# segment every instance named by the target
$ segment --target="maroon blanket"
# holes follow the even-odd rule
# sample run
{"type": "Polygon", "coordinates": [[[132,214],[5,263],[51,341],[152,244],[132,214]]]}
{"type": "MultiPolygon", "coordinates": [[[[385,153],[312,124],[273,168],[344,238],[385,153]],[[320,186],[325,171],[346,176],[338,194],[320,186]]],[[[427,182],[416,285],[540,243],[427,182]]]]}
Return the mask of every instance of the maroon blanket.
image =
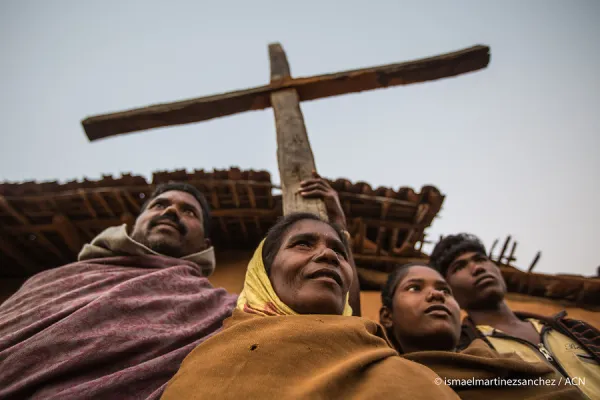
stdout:
{"type": "Polygon", "coordinates": [[[228,294],[222,289],[216,289],[202,276],[198,265],[189,261],[159,256],[127,256],[82,261],[38,274],[27,281],[19,291],[0,306],[0,398],[75,399],[140,399],[160,397],[166,383],[177,371],[183,359],[201,342],[219,330],[224,319],[230,316],[237,297],[228,294]]]}

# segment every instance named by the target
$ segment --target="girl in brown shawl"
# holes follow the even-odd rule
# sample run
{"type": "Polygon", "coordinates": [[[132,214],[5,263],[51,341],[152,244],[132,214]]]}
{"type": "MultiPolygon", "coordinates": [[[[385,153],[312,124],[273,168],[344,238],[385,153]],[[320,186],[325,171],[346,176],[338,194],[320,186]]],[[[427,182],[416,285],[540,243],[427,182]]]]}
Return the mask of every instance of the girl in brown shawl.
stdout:
{"type": "Polygon", "coordinates": [[[459,306],[452,294],[450,287],[437,271],[424,264],[407,264],[396,269],[389,275],[389,279],[382,292],[382,307],[380,311],[380,322],[386,329],[392,343],[403,357],[427,366],[435,372],[464,399],[503,399],[508,398],[523,399],[527,398],[544,399],[580,399],[585,398],[576,387],[568,387],[562,384],[561,377],[550,367],[542,363],[527,363],[515,354],[500,355],[480,340],[473,341],[469,347],[459,353],[454,351],[459,341],[461,327],[459,306]]]}
{"type": "Polygon", "coordinates": [[[367,319],[352,316],[347,300],[353,268],[350,264],[348,243],[339,228],[310,214],[292,214],[277,223],[258,248],[248,266],[244,288],[232,317],[225,321],[223,331],[198,346],[184,361],[179,371],[169,384],[163,395],[164,399],[236,399],[244,398],[277,399],[299,398],[322,399],[343,398],[456,399],[454,392],[440,382],[440,378],[428,368],[400,357],[389,345],[381,326],[367,319]]]}

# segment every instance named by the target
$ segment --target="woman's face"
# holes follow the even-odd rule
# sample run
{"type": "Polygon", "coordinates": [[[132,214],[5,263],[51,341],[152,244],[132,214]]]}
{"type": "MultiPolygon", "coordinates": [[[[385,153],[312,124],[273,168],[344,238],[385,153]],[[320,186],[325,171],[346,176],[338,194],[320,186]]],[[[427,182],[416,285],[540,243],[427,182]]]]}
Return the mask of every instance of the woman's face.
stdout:
{"type": "Polygon", "coordinates": [[[275,292],[282,301],[299,314],[342,314],[345,306],[346,298],[352,279],[352,268],[348,262],[348,254],[336,231],[326,223],[319,221],[306,219],[298,221],[289,228],[284,234],[281,246],[273,261],[270,271],[270,279],[275,292]]]}
{"type": "Polygon", "coordinates": [[[398,284],[393,299],[393,307],[391,311],[391,322],[394,335],[401,346],[410,347],[419,347],[423,350],[451,350],[456,347],[460,333],[460,308],[453,296],[450,287],[440,274],[433,269],[425,266],[412,266],[398,284]]]}

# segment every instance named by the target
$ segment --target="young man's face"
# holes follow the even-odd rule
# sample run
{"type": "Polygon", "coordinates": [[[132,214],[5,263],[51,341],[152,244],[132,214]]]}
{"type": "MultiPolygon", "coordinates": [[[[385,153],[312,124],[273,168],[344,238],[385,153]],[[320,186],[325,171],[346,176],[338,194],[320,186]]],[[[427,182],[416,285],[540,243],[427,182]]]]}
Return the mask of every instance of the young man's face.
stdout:
{"type": "Polygon", "coordinates": [[[455,258],[450,264],[446,273],[446,279],[452,288],[455,298],[463,309],[471,309],[484,308],[496,304],[503,299],[506,292],[506,285],[499,269],[486,255],[479,252],[470,251],[462,254],[455,258]]]}

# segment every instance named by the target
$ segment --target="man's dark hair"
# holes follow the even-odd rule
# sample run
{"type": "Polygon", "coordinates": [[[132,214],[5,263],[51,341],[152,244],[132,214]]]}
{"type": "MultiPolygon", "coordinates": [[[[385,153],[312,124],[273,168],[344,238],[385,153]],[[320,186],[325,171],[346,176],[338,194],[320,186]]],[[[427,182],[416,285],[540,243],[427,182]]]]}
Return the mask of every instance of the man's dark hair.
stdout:
{"type": "Polygon", "coordinates": [[[141,209],[140,213],[144,212],[147,207],[152,200],[165,192],[174,191],[178,191],[185,192],[193,196],[198,202],[201,208],[203,217],[203,224],[205,237],[208,237],[210,233],[210,207],[204,195],[195,187],[189,184],[181,182],[171,182],[167,183],[159,184],[151,195],[144,203],[141,209]]]}
{"type": "Polygon", "coordinates": [[[340,227],[330,222],[326,221],[311,213],[300,212],[290,214],[279,219],[269,230],[267,234],[263,245],[262,252],[263,264],[264,264],[267,275],[269,275],[272,264],[281,246],[285,234],[288,229],[297,222],[303,220],[312,220],[324,222],[333,228],[338,235],[343,244],[346,251],[349,256],[349,245],[346,237],[340,227]]]}
{"type": "Polygon", "coordinates": [[[430,265],[440,273],[445,278],[449,266],[459,256],[467,252],[477,252],[486,255],[486,251],[485,247],[479,238],[474,235],[466,233],[461,233],[454,235],[448,235],[438,242],[432,252],[430,259],[430,265]]]}
{"type": "Polygon", "coordinates": [[[393,300],[396,289],[398,285],[404,278],[408,273],[411,267],[417,266],[421,266],[430,267],[426,262],[414,262],[395,266],[391,273],[389,273],[387,281],[384,286],[381,293],[382,303],[386,307],[391,310],[393,305],[393,300]]]}

